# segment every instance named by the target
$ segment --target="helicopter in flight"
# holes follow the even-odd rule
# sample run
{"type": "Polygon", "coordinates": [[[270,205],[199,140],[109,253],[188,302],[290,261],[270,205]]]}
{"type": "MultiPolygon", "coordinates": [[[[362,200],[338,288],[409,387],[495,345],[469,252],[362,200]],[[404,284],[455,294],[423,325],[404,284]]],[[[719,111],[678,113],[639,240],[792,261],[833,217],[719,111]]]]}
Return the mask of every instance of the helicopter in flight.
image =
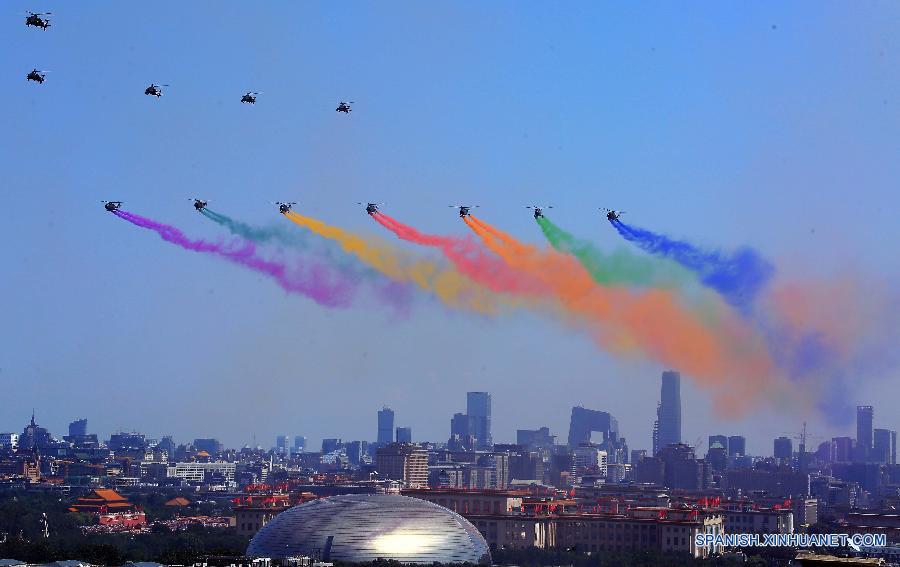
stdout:
{"type": "Polygon", "coordinates": [[[368,215],[373,215],[379,212],[379,207],[384,203],[364,203],[360,202],[357,204],[365,205],[365,210],[368,215]]]}
{"type": "Polygon", "coordinates": [[[543,217],[543,209],[550,209],[554,207],[552,205],[542,206],[534,205],[525,207],[529,209],[533,209],[534,218],[537,219],[543,217]]]}
{"type": "Polygon", "coordinates": [[[209,201],[196,198],[188,198],[193,201],[193,205],[195,209],[199,212],[205,209],[209,201]]]}
{"type": "Polygon", "coordinates": [[[39,13],[29,12],[25,22],[26,26],[30,26],[39,27],[44,30],[51,26],[49,19],[41,16],[53,15],[49,12],[43,13],[39,13]]]}
{"type": "Polygon", "coordinates": [[[354,103],[352,102],[354,101],[348,102],[341,101],[336,109],[337,112],[342,112],[346,114],[349,114],[352,110],[350,105],[354,103]]]}
{"type": "Polygon", "coordinates": [[[278,205],[279,212],[282,214],[287,214],[291,209],[293,205],[298,204],[295,202],[275,202],[274,204],[278,205]]]}
{"type": "Polygon", "coordinates": [[[626,212],[622,211],[617,211],[612,209],[606,208],[601,208],[601,210],[605,210],[607,218],[610,222],[614,222],[619,221],[620,216],[626,212]]]}
{"type": "Polygon", "coordinates": [[[263,93],[255,92],[248,92],[241,97],[241,103],[255,104],[257,100],[257,96],[263,93]]]}
{"type": "Polygon", "coordinates": [[[152,84],[146,88],[144,94],[151,96],[155,96],[158,98],[162,97],[163,92],[161,87],[166,87],[170,86],[166,84],[160,85],[152,84]]]}
{"type": "Polygon", "coordinates": [[[458,209],[460,218],[464,218],[470,214],[470,208],[478,208],[478,205],[473,206],[455,205],[450,205],[450,207],[458,209]]]}
{"type": "Polygon", "coordinates": [[[40,84],[42,84],[45,80],[46,71],[41,71],[34,69],[25,77],[29,81],[34,81],[40,84]]]}
{"type": "Polygon", "coordinates": [[[101,201],[104,203],[104,207],[106,211],[113,212],[117,210],[121,207],[122,203],[121,201],[101,201]]]}

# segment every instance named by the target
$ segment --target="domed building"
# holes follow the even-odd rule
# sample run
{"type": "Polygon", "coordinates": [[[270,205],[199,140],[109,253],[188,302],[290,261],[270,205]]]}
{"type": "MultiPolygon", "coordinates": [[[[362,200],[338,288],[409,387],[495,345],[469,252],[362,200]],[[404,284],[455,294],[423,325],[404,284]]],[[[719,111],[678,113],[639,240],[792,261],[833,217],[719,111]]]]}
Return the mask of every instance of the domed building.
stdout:
{"type": "Polygon", "coordinates": [[[328,561],[367,562],[380,558],[396,560],[405,563],[467,563],[490,565],[491,559],[487,543],[475,527],[460,515],[428,501],[394,494],[349,494],[314,500],[284,511],[269,522],[253,537],[247,549],[247,556],[277,558],[305,555],[328,561]]]}

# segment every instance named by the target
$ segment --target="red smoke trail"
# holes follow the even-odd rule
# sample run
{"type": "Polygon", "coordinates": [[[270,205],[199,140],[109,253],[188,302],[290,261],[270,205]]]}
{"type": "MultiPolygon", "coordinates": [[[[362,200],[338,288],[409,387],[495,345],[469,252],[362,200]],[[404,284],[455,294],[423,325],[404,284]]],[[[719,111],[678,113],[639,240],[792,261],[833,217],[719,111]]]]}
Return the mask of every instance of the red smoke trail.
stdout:
{"type": "Polygon", "coordinates": [[[483,285],[496,292],[503,292],[527,295],[548,296],[551,292],[550,288],[536,278],[509,267],[507,263],[496,257],[489,254],[471,238],[456,238],[423,234],[412,227],[404,224],[381,212],[371,215],[373,219],[403,240],[426,246],[439,248],[448,259],[452,261],[458,270],[474,281],[483,285]]]}

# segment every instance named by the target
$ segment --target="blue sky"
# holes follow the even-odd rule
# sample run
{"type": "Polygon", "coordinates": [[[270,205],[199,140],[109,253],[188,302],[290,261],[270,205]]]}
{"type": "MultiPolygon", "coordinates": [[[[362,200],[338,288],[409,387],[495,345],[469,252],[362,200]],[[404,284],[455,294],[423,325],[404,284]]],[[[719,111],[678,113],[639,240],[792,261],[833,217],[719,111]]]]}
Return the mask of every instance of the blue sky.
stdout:
{"type": "MultiPolygon", "coordinates": [[[[891,2],[618,3],[278,2],[46,2],[5,1],[0,12],[0,106],[1,236],[0,325],[0,430],[19,430],[36,406],[39,420],[60,435],[70,419],[87,416],[90,429],[105,435],[119,427],[185,439],[218,434],[227,444],[272,443],[278,433],[374,439],[376,409],[389,404],[417,439],[446,439],[451,413],[464,410],[466,389],[493,392],[495,439],[512,440],[516,428],[547,425],[564,438],[570,407],[576,404],[611,411],[634,448],[649,447],[661,366],[614,359],[552,322],[524,315],[489,321],[428,306],[401,320],[373,303],[329,312],[239,268],[179,250],[103,212],[100,199],[120,199],[133,211],[176,224],[192,235],[218,236],[219,230],[192,210],[186,197],[208,197],[217,210],[254,223],[283,223],[268,201],[297,200],[314,216],[354,230],[383,235],[355,202],[377,199],[397,218],[436,233],[464,234],[448,203],[479,203],[482,217],[528,241],[542,242],[525,204],[552,202],[557,223],[604,246],[622,245],[595,209],[604,205],[627,210],[634,223],[710,246],[754,245],[787,273],[828,278],[849,270],[896,287],[900,164],[900,47],[896,29],[900,6],[891,2]],[[55,12],[47,32],[23,26],[28,9],[55,12]],[[171,84],[160,101],[141,94],[150,82],[171,84]],[[32,67],[51,71],[42,86],[23,80],[32,67]],[[237,102],[246,90],[263,91],[255,108],[237,102]],[[356,101],[351,117],[333,112],[338,100],[356,101]]],[[[685,440],[716,433],[748,434],[750,451],[770,453],[772,437],[798,430],[803,419],[823,435],[851,433],[852,429],[829,429],[821,419],[772,409],[733,423],[714,416],[708,396],[685,383],[685,440]]],[[[859,384],[855,401],[875,404],[876,426],[900,426],[896,373],[859,384]]]]}

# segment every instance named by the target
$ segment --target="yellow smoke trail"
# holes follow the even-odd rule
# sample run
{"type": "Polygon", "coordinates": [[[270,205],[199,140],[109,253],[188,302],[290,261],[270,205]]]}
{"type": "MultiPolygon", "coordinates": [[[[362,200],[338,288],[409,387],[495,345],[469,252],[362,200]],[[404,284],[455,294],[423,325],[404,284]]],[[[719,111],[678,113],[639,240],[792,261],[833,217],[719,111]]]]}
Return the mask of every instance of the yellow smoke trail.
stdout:
{"type": "Polygon", "coordinates": [[[410,258],[384,242],[374,242],[324,222],[289,211],[285,215],[288,219],[318,235],[337,242],[344,251],[357,257],[364,263],[393,280],[402,283],[413,283],[423,290],[433,293],[446,305],[455,308],[466,309],[485,314],[494,314],[506,300],[470,280],[455,270],[428,260],[410,258]]]}

